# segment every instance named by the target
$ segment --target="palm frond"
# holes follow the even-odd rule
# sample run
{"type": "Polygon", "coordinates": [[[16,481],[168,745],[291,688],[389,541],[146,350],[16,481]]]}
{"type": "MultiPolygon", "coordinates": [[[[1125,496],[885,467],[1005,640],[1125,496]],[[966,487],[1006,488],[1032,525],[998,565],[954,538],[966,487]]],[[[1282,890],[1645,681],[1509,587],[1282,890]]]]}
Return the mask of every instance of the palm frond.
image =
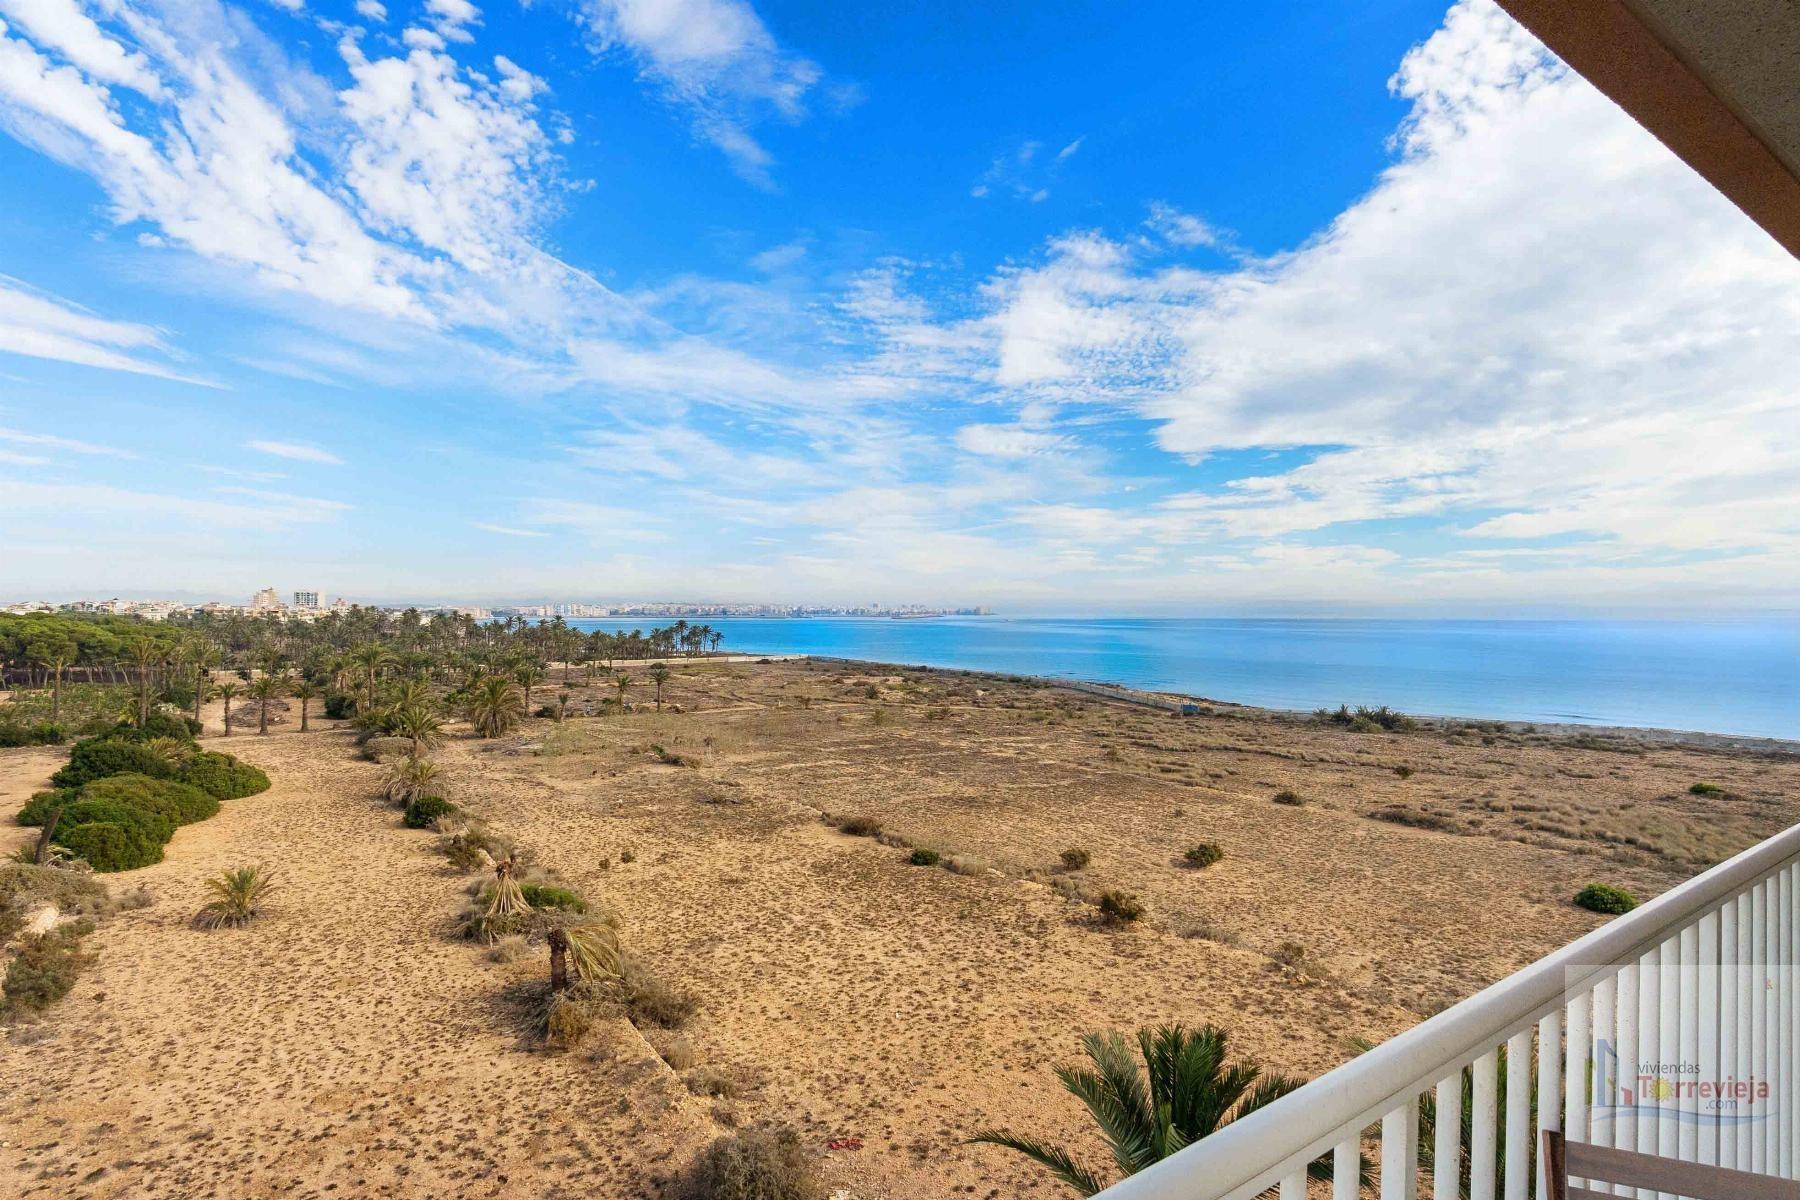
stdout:
{"type": "Polygon", "coordinates": [[[966,1139],[966,1144],[991,1144],[1010,1149],[1025,1155],[1044,1166],[1082,1197],[1092,1197],[1104,1188],[1102,1182],[1089,1171],[1074,1161],[1067,1151],[1029,1138],[1020,1137],[996,1130],[983,1130],[966,1139]]]}

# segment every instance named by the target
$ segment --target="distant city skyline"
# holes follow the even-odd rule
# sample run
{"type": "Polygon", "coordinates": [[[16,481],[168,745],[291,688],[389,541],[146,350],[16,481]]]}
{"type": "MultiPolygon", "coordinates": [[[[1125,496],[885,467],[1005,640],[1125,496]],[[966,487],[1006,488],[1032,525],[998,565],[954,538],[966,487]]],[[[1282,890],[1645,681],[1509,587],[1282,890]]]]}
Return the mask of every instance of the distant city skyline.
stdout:
{"type": "Polygon", "coordinates": [[[598,0],[487,11],[484,4],[59,0],[0,9],[0,514],[0,594],[237,595],[259,575],[332,596],[495,605],[549,596],[701,595],[722,602],[856,604],[884,595],[1036,613],[1716,614],[1800,608],[1800,262],[1487,0],[1400,0],[1380,5],[1139,3],[821,6],[796,0],[598,0]]]}

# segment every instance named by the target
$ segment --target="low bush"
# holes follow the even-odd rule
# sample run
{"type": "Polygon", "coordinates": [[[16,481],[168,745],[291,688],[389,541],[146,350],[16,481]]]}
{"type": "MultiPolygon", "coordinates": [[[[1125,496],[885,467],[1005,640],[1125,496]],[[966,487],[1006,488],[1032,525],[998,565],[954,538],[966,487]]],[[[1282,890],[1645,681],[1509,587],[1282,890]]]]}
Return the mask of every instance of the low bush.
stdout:
{"type": "Polygon", "coordinates": [[[52,903],[61,913],[76,915],[101,915],[109,908],[108,890],[104,884],[85,873],[23,863],[0,863],[0,912],[11,911],[22,912],[40,903],[52,903]]]}
{"type": "Polygon", "coordinates": [[[1283,789],[1272,796],[1272,802],[1278,804],[1286,806],[1303,806],[1305,802],[1303,797],[1291,790],[1283,789]]]}
{"type": "Polygon", "coordinates": [[[181,771],[180,778],[220,800],[240,799],[266,791],[271,785],[269,778],[263,771],[228,754],[204,751],[195,755],[181,771]]]}
{"type": "Polygon", "coordinates": [[[874,817],[863,815],[853,815],[835,819],[834,824],[839,831],[852,836],[879,837],[883,829],[881,822],[874,817]]]}
{"type": "Polygon", "coordinates": [[[27,724],[14,721],[0,721],[0,747],[17,747],[61,744],[67,738],[67,731],[64,725],[47,721],[40,721],[27,724]]]}
{"type": "Polygon", "coordinates": [[[928,867],[938,865],[940,858],[939,853],[935,850],[919,847],[912,850],[908,860],[911,865],[928,867]]]}
{"type": "Polygon", "coordinates": [[[1607,884],[1591,883],[1580,890],[1573,899],[1577,906],[1592,912],[1616,916],[1630,911],[1640,903],[1630,892],[1607,884]]]}
{"type": "Polygon", "coordinates": [[[682,1178],[679,1194],[686,1200],[816,1200],[824,1194],[816,1169],[798,1134],[786,1127],[749,1129],[718,1139],[704,1149],[682,1178]]]}
{"type": "Polygon", "coordinates": [[[1698,796],[1719,796],[1729,794],[1726,788],[1717,784],[1703,781],[1693,783],[1688,790],[1692,794],[1698,796]]]}
{"type": "Polygon", "coordinates": [[[1120,924],[1135,922],[1143,916],[1144,906],[1135,895],[1116,889],[1103,892],[1098,899],[1098,908],[1102,915],[1111,923],[1120,924]]]}
{"type": "Polygon", "coordinates": [[[363,757],[369,761],[381,762],[393,759],[403,759],[413,756],[414,748],[411,739],[397,736],[375,736],[363,742],[361,752],[363,757]]]}
{"type": "Polygon", "coordinates": [[[1341,704],[1337,710],[1319,709],[1314,714],[1316,719],[1348,727],[1359,732],[1400,732],[1416,728],[1416,722],[1411,718],[1384,705],[1374,708],[1359,706],[1353,710],[1341,704]]]}
{"type": "Polygon", "coordinates": [[[80,790],[80,799],[97,800],[130,805],[166,817],[178,826],[210,818],[219,811],[219,800],[200,788],[177,780],[160,780],[134,773],[126,773],[93,781],[80,790]]]}
{"type": "Polygon", "coordinates": [[[1459,827],[1454,820],[1444,814],[1404,805],[1390,805],[1373,811],[1368,815],[1373,819],[1415,828],[1441,832],[1458,832],[1459,827]]]}
{"type": "Polygon", "coordinates": [[[456,806],[441,796],[423,795],[415,798],[407,804],[404,812],[403,821],[406,827],[416,829],[430,829],[439,818],[457,812],[456,806]]]}
{"type": "Polygon", "coordinates": [[[624,960],[620,977],[616,985],[619,996],[632,1023],[639,1026],[648,1025],[668,1029],[682,1029],[690,1022],[700,1007],[698,999],[669,985],[639,959],[629,957],[624,960]]]}
{"type": "Polygon", "coordinates": [[[1065,869],[1072,871],[1083,870],[1091,864],[1091,853],[1083,848],[1071,848],[1061,851],[1060,858],[1065,869]]]}
{"type": "Polygon", "coordinates": [[[64,802],[67,793],[41,793],[19,814],[21,823],[44,824],[53,808],[60,806],[61,812],[51,840],[87,862],[94,870],[106,872],[130,869],[162,861],[162,848],[173,834],[178,821],[164,813],[121,800],[88,798],[84,792],[71,801],[64,802]]]}
{"type": "Polygon", "coordinates": [[[527,904],[536,909],[551,909],[576,913],[586,913],[588,904],[579,894],[568,888],[549,884],[523,883],[520,888],[527,904]]]}
{"type": "Polygon", "coordinates": [[[1415,769],[1410,766],[1402,764],[1403,765],[1397,765],[1392,768],[1394,774],[1401,779],[1408,779],[1415,773],[1415,769]]]}
{"type": "Polygon", "coordinates": [[[99,737],[83,739],[72,748],[70,762],[52,776],[52,783],[59,788],[78,788],[93,780],[123,773],[136,773],[160,779],[173,777],[176,769],[153,749],[139,742],[109,734],[99,737]]]}
{"type": "Polygon", "coordinates": [[[66,828],[59,825],[53,841],[98,872],[116,872],[155,864],[163,859],[163,843],[146,840],[136,831],[112,822],[90,822],[66,828]]]}
{"type": "Polygon", "coordinates": [[[342,720],[351,718],[355,715],[357,706],[355,698],[350,694],[345,692],[331,691],[326,693],[322,706],[324,715],[327,719],[342,720]]]}
{"type": "Polygon", "coordinates": [[[1203,869],[1216,863],[1224,857],[1224,852],[1218,843],[1199,843],[1183,851],[1182,860],[1185,866],[1195,869],[1203,869]]]}
{"type": "Polygon", "coordinates": [[[95,928],[91,921],[84,919],[43,934],[25,938],[0,981],[0,1007],[7,1014],[41,1011],[70,992],[80,972],[95,958],[81,948],[81,940],[95,928]]]}

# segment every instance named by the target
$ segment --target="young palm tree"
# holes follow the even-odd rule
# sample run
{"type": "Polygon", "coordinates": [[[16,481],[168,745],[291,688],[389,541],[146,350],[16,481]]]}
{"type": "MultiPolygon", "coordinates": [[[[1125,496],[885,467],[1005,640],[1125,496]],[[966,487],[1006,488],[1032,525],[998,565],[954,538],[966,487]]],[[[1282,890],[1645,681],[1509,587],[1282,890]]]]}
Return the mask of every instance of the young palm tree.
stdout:
{"type": "Polygon", "coordinates": [[[621,715],[624,716],[627,692],[633,681],[630,675],[624,672],[619,672],[614,678],[613,682],[618,692],[618,698],[621,715]]]}
{"type": "Polygon", "coordinates": [[[655,663],[648,669],[648,673],[655,685],[654,699],[656,711],[661,711],[663,685],[670,676],[669,668],[663,663],[655,663]]]}
{"type": "Polygon", "coordinates": [[[480,678],[471,685],[465,707],[465,714],[478,735],[485,738],[497,737],[511,730],[524,715],[525,703],[518,685],[504,676],[491,675],[480,678]]]}
{"type": "Polygon", "coordinates": [[[261,865],[233,869],[207,881],[207,888],[215,898],[199,910],[193,920],[200,928],[243,927],[259,915],[263,904],[274,889],[272,877],[261,865]]]}
{"type": "Polygon", "coordinates": [[[259,703],[258,727],[259,735],[266,736],[268,729],[269,704],[271,700],[284,695],[287,689],[287,680],[279,674],[266,673],[259,676],[249,685],[248,694],[259,703]]]}
{"type": "Polygon", "coordinates": [[[228,680],[217,685],[215,690],[223,702],[223,719],[224,735],[228,737],[231,733],[230,719],[232,699],[239,694],[239,688],[236,682],[228,680]]]}
{"type": "MultiPolygon", "coordinates": [[[[1089,1109],[1124,1176],[1133,1174],[1300,1087],[1305,1080],[1263,1072],[1255,1062],[1226,1063],[1226,1031],[1210,1024],[1193,1030],[1177,1024],[1138,1030],[1137,1045],[1144,1063],[1141,1069],[1125,1036],[1117,1031],[1085,1034],[1080,1041],[1093,1066],[1063,1066],[1055,1069],[1061,1083],[1089,1109]]],[[[997,1130],[982,1130],[967,1140],[1011,1148],[1042,1164],[1080,1196],[1093,1196],[1107,1186],[1096,1174],[1076,1162],[1065,1149],[997,1130]]],[[[1316,1176],[1330,1178],[1330,1167],[1323,1158],[1308,1168],[1316,1176]]]]}
{"type": "Polygon", "coordinates": [[[295,683],[292,693],[300,704],[300,723],[299,730],[304,733],[309,731],[309,706],[311,701],[320,695],[320,688],[311,681],[303,678],[295,683]]]}
{"type": "Polygon", "coordinates": [[[428,760],[416,755],[393,763],[384,782],[384,793],[391,802],[401,806],[406,806],[426,793],[439,772],[437,766],[428,760]]]}
{"type": "Polygon", "coordinates": [[[195,695],[193,719],[200,722],[202,706],[209,695],[212,685],[212,672],[222,658],[218,645],[209,639],[200,638],[195,640],[189,656],[195,671],[195,695]]]}
{"type": "Polygon", "coordinates": [[[416,701],[403,704],[395,710],[391,724],[395,734],[412,739],[414,758],[418,757],[440,740],[443,721],[428,703],[416,701]]]}

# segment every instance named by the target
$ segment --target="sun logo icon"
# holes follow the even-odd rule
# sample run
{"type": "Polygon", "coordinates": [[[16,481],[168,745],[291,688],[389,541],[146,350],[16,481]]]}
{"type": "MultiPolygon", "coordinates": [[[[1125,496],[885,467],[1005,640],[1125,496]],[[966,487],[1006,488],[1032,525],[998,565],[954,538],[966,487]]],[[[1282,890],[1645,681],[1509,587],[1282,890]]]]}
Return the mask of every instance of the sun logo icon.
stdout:
{"type": "Polygon", "coordinates": [[[1653,1098],[1659,1101],[1669,1100],[1676,1097],[1676,1089],[1673,1083],[1664,1078],[1658,1077],[1652,1086],[1651,1090],[1653,1098]]]}

